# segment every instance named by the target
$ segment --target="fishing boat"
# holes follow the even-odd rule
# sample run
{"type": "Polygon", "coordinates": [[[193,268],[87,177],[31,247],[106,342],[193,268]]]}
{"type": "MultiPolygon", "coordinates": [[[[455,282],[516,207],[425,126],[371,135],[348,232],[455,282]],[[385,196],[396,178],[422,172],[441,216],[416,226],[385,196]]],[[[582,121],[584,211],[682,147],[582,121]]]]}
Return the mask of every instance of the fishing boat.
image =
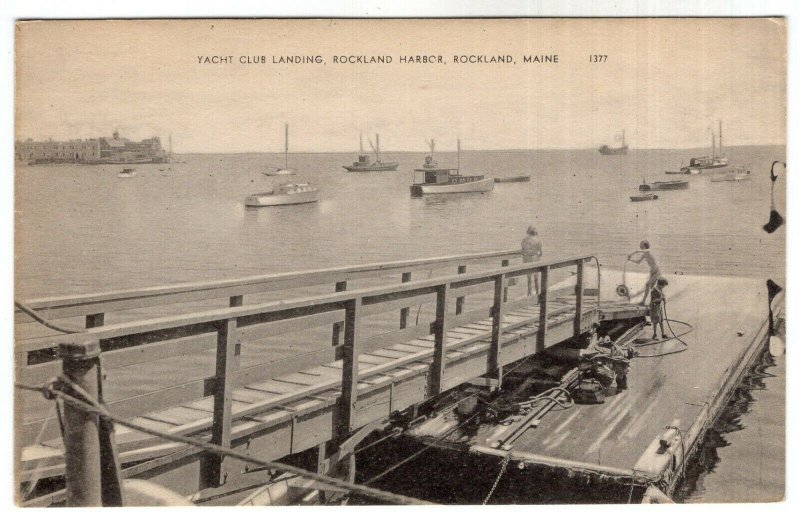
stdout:
{"type": "Polygon", "coordinates": [[[245,200],[245,205],[250,207],[277,206],[311,203],[319,201],[319,190],[309,183],[287,183],[276,186],[273,191],[254,194],[248,196],[245,200]]]}
{"type": "Polygon", "coordinates": [[[496,177],[494,178],[494,182],[497,183],[524,182],[529,182],[531,179],[530,175],[516,175],[518,176],[496,177]]]}
{"type": "Polygon", "coordinates": [[[118,179],[119,178],[131,178],[135,176],[136,172],[134,168],[123,168],[123,170],[117,174],[118,179]]]}
{"type": "Polygon", "coordinates": [[[414,169],[414,182],[410,187],[411,197],[421,197],[425,195],[463,193],[487,192],[494,189],[494,180],[484,175],[461,175],[460,170],[460,139],[458,143],[458,165],[454,168],[448,168],[440,167],[432,155],[436,144],[432,138],[429,142],[431,153],[425,157],[425,162],[422,168],[414,169]],[[417,183],[417,176],[421,176],[421,181],[417,183]]]}
{"type": "Polygon", "coordinates": [[[703,156],[690,159],[689,166],[682,166],[679,172],[682,174],[698,174],[707,169],[721,168],[729,165],[729,161],[723,154],[722,124],[720,120],[719,125],[719,155],[717,155],[716,146],[716,134],[712,131],[712,152],[711,156],[703,156]]]}
{"type": "Polygon", "coordinates": [[[297,170],[289,168],[288,163],[288,154],[289,144],[288,146],[289,131],[288,122],[285,125],[285,145],[284,149],[285,160],[284,167],[280,168],[274,168],[267,171],[262,171],[262,174],[269,176],[280,176],[295,175],[297,170]]]}
{"type": "Polygon", "coordinates": [[[376,134],[376,141],[374,145],[370,139],[368,141],[375,155],[375,161],[371,163],[369,154],[364,154],[362,136],[359,137],[359,152],[358,159],[351,165],[342,166],[349,172],[360,172],[383,171],[396,171],[399,163],[394,161],[386,162],[382,162],[380,154],[380,141],[379,134],[376,134]]]}
{"type": "Polygon", "coordinates": [[[621,139],[623,144],[619,147],[613,148],[606,145],[602,145],[599,149],[600,155],[627,155],[628,151],[628,147],[625,141],[625,131],[623,128],[621,139]]]}
{"type": "Polygon", "coordinates": [[[749,169],[743,166],[735,166],[724,173],[711,176],[711,182],[721,182],[730,181],[735,182],[747,180],[751,179],[751,173],[749,169]]]}
{"type": "Polygon", "coordinates": [[[658,198],[658,195],[651,193],[641,193],[641,194],[630,196],[631,201],[636,202],[655,200],[659,199],[658,198]]]}
{"type": "Polygon", "coordinates": [[[642,183],[639,187],[639,192],[647,192],[671,190],[680,190],[689,188],[689,182],[685,180],[673,180],[669,181],[658,181],[650,183],[642,183]]]}

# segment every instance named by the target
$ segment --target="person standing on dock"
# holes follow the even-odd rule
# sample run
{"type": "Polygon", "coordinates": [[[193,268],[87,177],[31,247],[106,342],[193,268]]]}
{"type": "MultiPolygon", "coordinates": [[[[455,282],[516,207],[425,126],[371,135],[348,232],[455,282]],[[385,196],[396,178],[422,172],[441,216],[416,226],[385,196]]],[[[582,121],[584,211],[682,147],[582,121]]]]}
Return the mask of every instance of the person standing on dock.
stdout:
{"type": "MultiPolygon", "coordinates": [[[[542,251],[542,244],[538,237],[538,231],[532,226],[527,227],[527,234],[521,243],[521,251],[523,259],[523,263],[536,262],[541,261],[542,251]]],[[[528,284],[527,295],[531,296],[535,285],[536,295],[538,296],[540,292],[539,286],[539,275],[537,271],[535,274],[528,274],[527,277],[528,284]]]]}
{"type": "Polygon", "coordinates": [[[640,241],[640,250],[629,254],[627,259],[632,262],[638,264],[642,263],[642,261],[646,261],[650,269],[650,275],[644,289],[642,299],[640,303],[641,305],[645,305],[648,294],[655,284],[657,280],[661,277],[660,269],[653,255],[650,250],[650,243],[646,240],[640,241]]]}
{"type": "Polygon", "coordinates": [[[649,308],[650,319],[653,326],[653,340],[658,340],[657,327],[660,326],[661,330],[662,339],[665,340],[667,339],[664,329],[663,320],[663,305],[666,300],[663,291],[663,287],[667,285],[668,281],[664,277],[659,277],[656,281],[651,293],[651,298],[649,308]]]}

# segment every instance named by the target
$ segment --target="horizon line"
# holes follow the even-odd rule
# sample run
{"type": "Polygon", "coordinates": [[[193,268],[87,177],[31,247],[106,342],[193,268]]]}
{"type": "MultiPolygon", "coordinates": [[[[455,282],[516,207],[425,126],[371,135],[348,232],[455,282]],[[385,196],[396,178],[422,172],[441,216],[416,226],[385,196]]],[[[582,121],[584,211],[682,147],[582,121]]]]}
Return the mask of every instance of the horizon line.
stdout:
{"type": "MultiPolygon", "coordinates": [[[[557,147],[543,148],[497,148],[475,149],[461,149],[461,153],[472,152],[503,152],[526,151],[598,151],[600,146],[596,147],[570,148],[557,147]]],[[[179,152],[173,151],[173,154],[284,154],[284,151],[249,151],[195,151],[179,152]]],[[[705,146],[692,146],[688,147],[665,147],[643,148],[629,148],[629,151],[639,151],[643,150],[647,151],[670,150],[700,150],[709,149],[705,146]]],[[[365,151],[361,152],[357,150],[351,151],[289,151],[290,154],[367,154],[372,152],[365,151]]],[[[767,144],[745,144],[727,145],[726,148],[735,148],[761,146],[763,147],[778,146],[786,146],[786,143],[771,143],[767,144]]],[[[381,153],[429,153],[429,151],[421,150],[382,150],[381,153]]],[[[438,151],[434,153],[458,153],[457,149],[438,151]]]]}

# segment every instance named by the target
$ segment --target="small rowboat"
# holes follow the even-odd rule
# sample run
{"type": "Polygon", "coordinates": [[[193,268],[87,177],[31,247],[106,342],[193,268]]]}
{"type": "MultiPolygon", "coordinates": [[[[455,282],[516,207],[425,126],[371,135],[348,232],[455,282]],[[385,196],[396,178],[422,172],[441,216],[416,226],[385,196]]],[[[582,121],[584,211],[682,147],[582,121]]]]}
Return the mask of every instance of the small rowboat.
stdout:
{"type": "Polygon", "coordinates": [[[650,193],[643,193],[638,195],[632,196],[630,196],[631,201],[636,202],[655,200],[658,199],[658,195],[650,193]]]}

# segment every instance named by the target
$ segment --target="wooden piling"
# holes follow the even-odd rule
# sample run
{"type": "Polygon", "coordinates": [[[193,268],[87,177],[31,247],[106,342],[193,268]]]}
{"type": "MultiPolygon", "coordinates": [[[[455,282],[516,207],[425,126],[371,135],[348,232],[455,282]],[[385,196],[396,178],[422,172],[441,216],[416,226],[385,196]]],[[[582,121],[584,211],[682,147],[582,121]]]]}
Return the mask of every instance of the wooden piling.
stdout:
{"type": "MultiPolygon", "coordinates": [[[[100,455],[99,420],[97,416],[64,402],[64,436],[65,458],[66,502],[68,507],[96,507],[103,506],[102,471],[100,455]]],[[[59,344],[59,352],[62,360],[64,376],[85,391],[93,399],[97,400],[99,395],[99,358],[101,351],[99,340],[93,340],[85,343],[59,344]]],[[[66,393],[80,400],[85,399],[67,385],[66,393]]]]}

